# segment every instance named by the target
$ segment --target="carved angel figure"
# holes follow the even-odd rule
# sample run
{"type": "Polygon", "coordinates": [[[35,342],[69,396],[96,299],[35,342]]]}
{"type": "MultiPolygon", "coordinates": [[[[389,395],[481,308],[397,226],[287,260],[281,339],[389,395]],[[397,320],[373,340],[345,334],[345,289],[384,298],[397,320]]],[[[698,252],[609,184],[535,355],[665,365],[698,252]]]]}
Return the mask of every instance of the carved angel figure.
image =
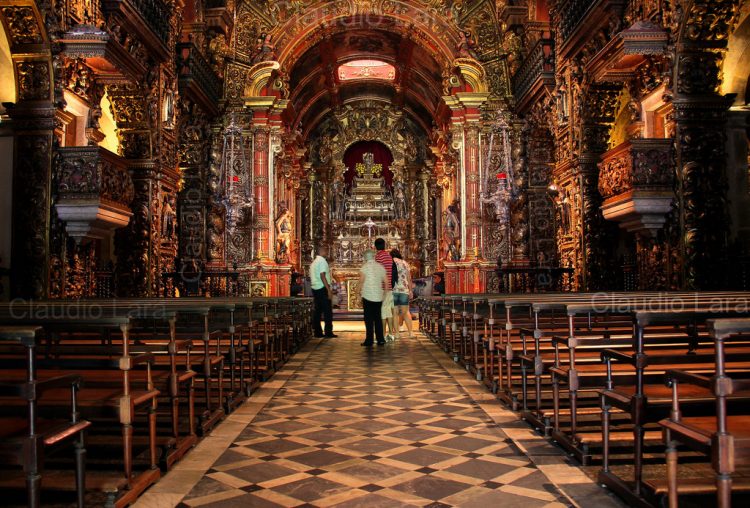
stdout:
{"type": "Polygon", "coordinates": [[[231,51],[224,34],[218,33],[210,39],[208,46],[208,54],[213,68],[219,77],[223,77],[224,63],[227,56],[230,55],[231,51]]]}
{"type": "Polygon", "coordinates": [[[460,34],[460,38],[459,42],[457,46],[457,50],[459,57],[464,58],[470,58],[477,59],[478,55],[476,49],[476,43],[473,38],[470,32],[466,31],[462,31],[460,34]]]}

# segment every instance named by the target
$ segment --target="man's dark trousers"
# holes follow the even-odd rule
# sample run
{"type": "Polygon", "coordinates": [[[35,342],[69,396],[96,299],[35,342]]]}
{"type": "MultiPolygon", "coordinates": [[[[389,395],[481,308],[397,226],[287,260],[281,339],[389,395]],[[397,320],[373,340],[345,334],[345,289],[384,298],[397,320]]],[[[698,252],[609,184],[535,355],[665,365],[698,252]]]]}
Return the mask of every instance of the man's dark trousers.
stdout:
{"type": "Polygon", "coordinates": [[[321,314],[325,322],[325,335],[333,335],[333,323],[332,304],[325,287],[320,289],[313,289],[314,305],[313,322],[314,332],[316,336],[323,336],[323,330],[321,327],[321,314]]]}
{"type": "Polygon", "coordinates": [[[381,314],[381,308],[382,302],[373,302],[363,298],[362,301],[363,303],[364,317],[366,329],[366,335],[365,344],[369,345],[373,344],[373,332],[378,343],[380,344],[384,343],[383,328],[381,314]]]}

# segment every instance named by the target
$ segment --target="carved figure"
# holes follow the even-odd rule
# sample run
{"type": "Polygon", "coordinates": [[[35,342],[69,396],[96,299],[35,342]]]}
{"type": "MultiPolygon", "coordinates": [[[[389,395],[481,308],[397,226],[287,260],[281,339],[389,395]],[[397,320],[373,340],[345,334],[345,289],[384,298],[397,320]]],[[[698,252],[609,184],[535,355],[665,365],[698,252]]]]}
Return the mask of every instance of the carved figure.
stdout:
{"type": "Polygon", "coordinates": [[[393,185],[393,191],[394,211],[397,219],[403,219],[407,218],[407,203],[404,183],[401,178],[397,178],[393,185]]]}
{"type": "Polygon", "coordinates": [[[175,113],[176,91],[175,93],[170,86],[165,92],[163,101],[163,121],[166,128],[172,128],[175,123],[175,113]]]}
{"type": "Polygon", "coordinates": [[[351,241],[345,240],[341,242],[339,256],[339,260],[344,263],[352,262],[353,258],[353,251],[351,241]]]}
{"type": "Polygon", "coordinates": [[[253,59],[253,63],[256,63],[275,60],[276,56],[275,45],[271,42],[272,38],[271,34],[261,34],[257,43],[255,55],[253,59]]]}
{"type": "Polygon", "coordinates": [[[292,216],[291,212],[284,203],[280,203],[280,212],[276,222],[277,245],[276,246],[276,259],[277,263],[287,263],[289,260],[290,240],[293,227],[292,220],[292,216]]]}
{"type": "Polygon", "coordinates": [[[165,197],[163,202],[161,218],[161,223],[162,229],[161,233],[163,238],[168,239],[172,239],[175,232],[175,218],[176,216],[174,210],[171,205],[168,197],[165,197]]]}
{"type": "Polygon", "coordinates": [[[455,261],[460,259],[460,224],[458,216],[458,204],[455,202],[447,207],[445,214],[445,218],[443,230],[443,242],[446,249],[446,258],[455,261]]]}
{"type": "Polygon", "coordinates": [[[473,38],[470,32],[466,31],[462,31],[460,34],[460,39],[457,48],[458,53],[459,57],[464,58],[470,58],[477,59],[478,55],[476,51],[476,43],[473,38]]]}
{"type": "Polygon", "coordinates": [[[346,197],[345,186],[341,180],[337,180],[333,183],[332,190],[332,205],[331,214],[333,220],[343,220],[345,215],[345,207],[346,197]]]}

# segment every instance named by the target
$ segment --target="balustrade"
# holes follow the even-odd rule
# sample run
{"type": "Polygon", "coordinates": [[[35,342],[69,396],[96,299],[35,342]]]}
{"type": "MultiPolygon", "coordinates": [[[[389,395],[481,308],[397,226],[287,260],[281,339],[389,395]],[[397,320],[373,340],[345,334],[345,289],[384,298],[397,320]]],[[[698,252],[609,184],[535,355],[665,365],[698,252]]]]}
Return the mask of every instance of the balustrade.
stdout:
{"type": "Polygon", "coordinates": [[[602,210],[605,218],[619,222],[621,226],[629,231],[656,231],[662,227],[670,210],[673,198],[672,143],[671,139],[635,139],[626,142],[605,153],[599,165],[599,191],[604,199],[602,210]]]}
{"type": "Polygon", "coordinates": [[[516,99],[519,103],[525,102],[527,95],[543,86],[548,86],[553,87],[555,82],[554,73],[554,47],[552,39],[539,39],[532,48],[514,76],[512,80],[513,88],[516,99]]]}
{"type": "Polygon", "coordinates": [[[177,44],[177,67],[181,93],[186,93],[206,107],[210,111],[216,109],[216,105],[221,98],[222,90],[221,81],[198,49],[192,42],[177,44]]]}
{"type": "Polygon", "coordinates": [[[169,20],[171,16],[171,10],[168,4],[162,0],[126,0],[129,1],[148,26],[153,33],[166,45],[168,44],[170,28],[169,20]]]}

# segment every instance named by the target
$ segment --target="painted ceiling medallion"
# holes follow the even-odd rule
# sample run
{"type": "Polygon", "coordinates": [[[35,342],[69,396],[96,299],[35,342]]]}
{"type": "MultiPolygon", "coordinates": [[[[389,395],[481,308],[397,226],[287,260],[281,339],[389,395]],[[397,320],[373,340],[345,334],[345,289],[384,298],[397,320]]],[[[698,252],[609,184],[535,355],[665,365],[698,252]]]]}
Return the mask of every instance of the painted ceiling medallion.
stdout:
{"type": "Polygon", "coordinates": [[[377,79],[393,81],[395,77],[395,67],[383,61],[368,59],[361,59],[348,62],[339,66],[338,72],[340,81],[345,81],[357,79],[377,79]]]}

